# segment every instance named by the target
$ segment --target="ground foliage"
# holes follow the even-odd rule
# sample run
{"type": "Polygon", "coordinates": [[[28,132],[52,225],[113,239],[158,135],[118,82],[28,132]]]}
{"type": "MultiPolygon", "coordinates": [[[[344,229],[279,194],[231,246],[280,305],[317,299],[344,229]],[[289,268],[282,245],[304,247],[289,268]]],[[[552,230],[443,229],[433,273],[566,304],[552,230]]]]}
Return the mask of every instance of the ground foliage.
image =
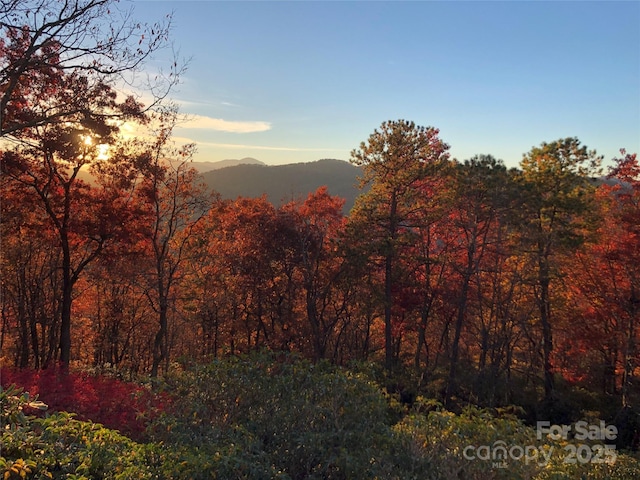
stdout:
{"type": "Polygon", "coordinates": [[[13,384],[18,385],[32,396],[36,396],[48,406],[47,412],[73,412],[77,420],[92,421],[102,424],[108,428],[117,430],[124,435],[139,440],[143,438],[149,417],[157,414],[164,405],[164,400],[159,395],[153,394],[148,386],[142,384],[121,381],[113,377],[91,375],[81,372],[67,373],[57,368],[42,370],[19,370],[3,368],[0,373],[0,383],[6,388],[13,384]]]}
{"type": "MultiPolygon", "coordinates": [[[[391,394],[376,381],[376,368],[362,363],[348,370],[325,362],[312,363],[290,354],[259,353],[185,367],[176,366],[154,393],[164,402],[162,413],[146,420],[146,442],[137,442],[101,424],[77,419],[74,414],[61,412],[45,413],[46,403],[14,386],[6,386],[0,393],[2,432],[2,453],[0,471],[4,478],[127,479],[131,478],[212,479],[360,479],[447,479],[451,478],[558,479],[564,478],[617,479],[639,478],[640,462],[630,454],[617,451],[614,462],[566,464],[567,445],[578,441],[541,438],[510,410],[491,410],[469,407],[456,414],[444,409],[439,402],[418,396],[408,405],[397,395],[391,394]],[[496,455],[500,447],[531,446],[554,451],[547,463],[541,456],[527,460],[496,455]],[[487,446],[495,457],[469,459],[468,447],[487,446]]],[[[108,380],[79,376],[75,377],[76,406],[89,402],[80,384],[118,383],[108,380]]],[[[114,388],[110,397],[126,410],[126,400],[132,393],[114,388]]],[[[101,410],[84,413],[99,418],[101,410]]]]}

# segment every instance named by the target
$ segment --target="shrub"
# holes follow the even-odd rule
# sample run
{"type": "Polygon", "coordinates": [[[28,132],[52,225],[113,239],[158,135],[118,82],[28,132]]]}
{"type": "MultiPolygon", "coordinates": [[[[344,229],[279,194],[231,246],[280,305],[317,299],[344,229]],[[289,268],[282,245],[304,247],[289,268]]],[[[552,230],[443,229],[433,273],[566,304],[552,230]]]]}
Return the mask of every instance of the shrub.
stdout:
{"type": "Polygon", "coordinates": [[[579,478],[604,480],[640,478],[640,464],[635,458],[615,451],[606,463],[607,455],[597,457],[602,441],[552,440],[547,437],[538,440],[536,430],[525,425],[513,415],[496,415],[491,411],[469,406],[459,415],[440,409],[427,414],[413,413],[408,415],[394,427],[396,433],[409,439],[408,446],[412,462],[423,459],[430,463],[432,475],[440,479],[459,478],[472,479],[519,479],[554,480],[579,478]],[[583,448],[587,455],[583,460],[572,458],[570,454],[579,448],[583,448]],[[591,453],[594,460],[603,463],[591,463],[591,453]]]}
{"type": "Polygon", "coordinates": [[[0,389],[1,422],[4,428],[1,433],[2,455],[0,459],[0,472],[4,479],[19,478],[52,479],[112,479],[116,480],[153,478],[153,463],[146,447],[138,444],[114,431],[94,423],[75,420],[70,413],[55,413],[44,418],[38,418],[27,413],[30,409],[46,407],[40,402],[34,401],[29,395],[12,386],[6,389],[0,389]]]}
{"type": "MultiPolygon", "coordinates": [[[[167,380],[166,388],[176,394],[174,409],[154,425],[154,438],[183,452],[172,460],[174,464],[199,464],[199,478],[252,478],[335,479],[408,478],[400,468],[400,449],[395,448],[395,437],[391,429],[386,401],[379,388],[363,375],[350,373],[324,363],[313,364],[292,356],[277,359],[273,354],[261,354],[220,361],[184,372],[167,380]]],[[[175,470],[170,473],[175,478],[195,478],[190,475],[179,476],[175,470]]]]}
{"type": "Polygon", "coordinates": [[[491,448],[506,445],[508,449],[512,445],[531,445],[535,437],[535,432],[524,425],[514,417],[497,418],[487,411],[474,408],[467,408],[459,415],[440,409],[425,414],[411,413],[394,427],[395,431],[410,438],[409,447],[414,457],[427,459],[432,466],[432,472],[436,478],[488,479],[493,478],[515,479],[532,478],[539,470],[536,464],[517,461],[499,465],[500,459],[484,461],[484,450],[478,456],[476,448],[484,446],[491,448]]]}
{"type": "Polygon", "coordinates": [[[50,412],[73,412],[79,420],[91,421],[102,424],[111,429],[116,429],[125,435],[138,440],[143,439],[147,420],[163,408],[162,398],[152,394],[151,390],[139,384],[129,383],[112,378],[88,375],[81,373],[67,373],[55,368],[40,370],[15,370],[3,368],[0,376],[3,386],[16,385],[33,396],[37,396],[48,405],[50,412]]]}

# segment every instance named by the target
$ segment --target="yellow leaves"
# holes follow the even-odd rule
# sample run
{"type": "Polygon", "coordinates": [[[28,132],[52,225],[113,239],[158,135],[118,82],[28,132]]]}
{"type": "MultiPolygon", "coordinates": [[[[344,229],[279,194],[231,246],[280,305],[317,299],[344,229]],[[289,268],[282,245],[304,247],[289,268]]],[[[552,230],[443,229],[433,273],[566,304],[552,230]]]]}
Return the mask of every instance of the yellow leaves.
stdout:
{"type": "Polygon", "coordinates": [[[34,400],[27,403],[26,405],[32,408],[40,410],[46,410],[48,409],[48,405],[43,402],[38,400],[34,400]]]}
{"type": "Polygon", "coordinates": [[[31,474],[36,467],[36,463],[30,460],[25,461],[25,460],[20,458],[16,460],[10,465],[7,464],[6,460],[2,459],[0,466],[5,469],[3,476],[3,480],[8,480],[16,478],[20,478],[22,479],[27,478],[27,475],[31,474]]]}

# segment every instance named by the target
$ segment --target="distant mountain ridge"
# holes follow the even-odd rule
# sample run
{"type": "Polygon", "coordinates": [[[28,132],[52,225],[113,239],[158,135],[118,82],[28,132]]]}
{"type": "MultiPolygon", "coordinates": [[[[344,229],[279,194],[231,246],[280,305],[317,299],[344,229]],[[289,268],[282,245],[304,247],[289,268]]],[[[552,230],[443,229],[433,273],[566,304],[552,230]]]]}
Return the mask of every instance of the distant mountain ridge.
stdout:
{"type": "Polygon", "coordinates": [[[300,163],[272,166],[268,166],[261,162],[257,163],[244,163],[212,170],[202,173],[203,180],[211,189],[217,192],[225,199],[234,199],[241,197],[257,198],[265,194],[270,202],[277,205],[293,200],[305,200],[309,193],[315,192],[320,186],[327,186],[329,194],[340,197],[345,199],[344,213],[347,214],[351,209],[359,192],[357,186],[358,178],[361,174],[361,169],[343,160],[323,159],[314,162],[300,163]]]}
{"type": "Polygon", "coordinates": [[[261,165],[265,165],[265,163],[261,161],[251,157],[247,157],[240,159],[225,159],[225,160],[210,162],[212,161],[195,161],[190,163],[190,166],[196,169],[198,172],[203,173],[228,167],[247,164],[261,165]]]}

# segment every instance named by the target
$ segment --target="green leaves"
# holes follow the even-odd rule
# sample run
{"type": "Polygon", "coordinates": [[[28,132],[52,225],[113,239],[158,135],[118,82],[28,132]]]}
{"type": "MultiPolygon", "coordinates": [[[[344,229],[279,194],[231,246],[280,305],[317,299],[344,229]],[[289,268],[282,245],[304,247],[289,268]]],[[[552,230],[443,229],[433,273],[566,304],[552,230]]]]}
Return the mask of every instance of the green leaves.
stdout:
{"type": "Polygon", "coordinates": [[[377,467],[370,462],[390,439],[391,433],[386,421],[386,402],[375,385],[362,376],[341,371],[325,362],[312,364],[292,356],[277,357],[271,354],[258,354],[250,356],[220,361],[185,372],[167,380],[167,388],[178,395],[173,413],[164,417],[153,428],[156,440],[168,444],[173,451],[184,452],[173,460],[177,463],[182,455],[196,454],[201,458],[196,462],[203,467],[204,458],[213,459],[203,478],[262,478],[254,474],[257,468],[271,479],[286,474],[290,478],[373,478],[377,467]],[[201,446],[197,452],[185,449],[196,444],[201,446]]]}
{"type": "Polygon", "coordinates": [[[13,387],[0,391],[0,400],[3,429],[0,434],[1,445],[0,470],[3,480],[22,478],[51,479],[109,479],[118,480],[151,478],[152,458],[148,456],[150,449],[98,424],[76,421],[72,413],[55,413],[41,419],[24,413],[31,407],[43,408],[43,403],[31,399],[28,394],[21,392],[13,387]]]}
{"type": "Polygon", "coordinates": [[[356,248],[372,253],[368,260],[373,270],[381,269],[384,285],[380,289],[383,301],[379,308],[384,311],[385,333],[385,367],[390,370],[394,364],[392,313],[394,304],[393,291],[396,287],[397,267],[396,259],[403,243],[409,243],[407,235],[418,220],[420,208],[429,176],[434,174],[448,159],[448,145],[438,138],[439,131],[432,127],[417,126],[411,121],[399,120],[385,122],[356,150],[351,152],[351,162],[364,167],[364,175],[361,182],[361,188],[371,183],[370,190],[358,198],[351,214],[349,229],[354,238],[360,237],[356,248]]]}
{"type": "Polygon", "coordinates": [[[96,423],[76,421],[71,413],[57,413],[41,419],[23,413],[31,399],[14,388],[0,391],[2,421],[0,469],[1,480],[23,479],[190,479],[390,479],[533,479],[568,478],[617,479],[637,478],[640,474],[639,460],[620,452],[615,452],[615,463],[569,463],[564,460],[573,451],[590,447],[590,442],[567,439],[558,441],[539,437],[536,431],[508,412],[469,407],[457,414],[445,410],[437,402],[419,397],[413,408],[396,406],[396,415],[388,415],[392,402],[367,375],[322,363],[312,364],[295,356],[260,353],[218,361],[175,374],[165,385],[175,394],[172,412],[152,425],[153,443],[139,444],[96,423]],[[525,458],[522,453],[543,449],[546,457],[525,458]],[[506,463],[494,461],[499,454],[506,463]]]}
{"type": "Polygon", "coordinates": [[[578,138],[566,138],[550,143],[544,143],[539,147],[535,147],[523,157],[521,164],[522,170],[518,178],[523,196],[523,210],[528,217],[537,239],[543,234],[550,241],[558,241],[569,234],[587,211],[594,188],[590,181],[592,177],[600,174],[600,165],[602,158],[596,155],[595,151],[588,151],[586,146],[581,146],[578,138]]]}
{"type": "Polygon", "coordinates": [[[414,122],[402,120],[385,122],[371,134],[367,142],[361,143],[360,148],[351,152],[351,163],[364,167],[363,183],[373,182],[373,185],[385,186],[389,190],[396,190],[404,192],[418,181],[428,175],[432,167],[447,159],[449,146],[438,137],[439,131],[433,127],[416,126],[414,122]]]}

